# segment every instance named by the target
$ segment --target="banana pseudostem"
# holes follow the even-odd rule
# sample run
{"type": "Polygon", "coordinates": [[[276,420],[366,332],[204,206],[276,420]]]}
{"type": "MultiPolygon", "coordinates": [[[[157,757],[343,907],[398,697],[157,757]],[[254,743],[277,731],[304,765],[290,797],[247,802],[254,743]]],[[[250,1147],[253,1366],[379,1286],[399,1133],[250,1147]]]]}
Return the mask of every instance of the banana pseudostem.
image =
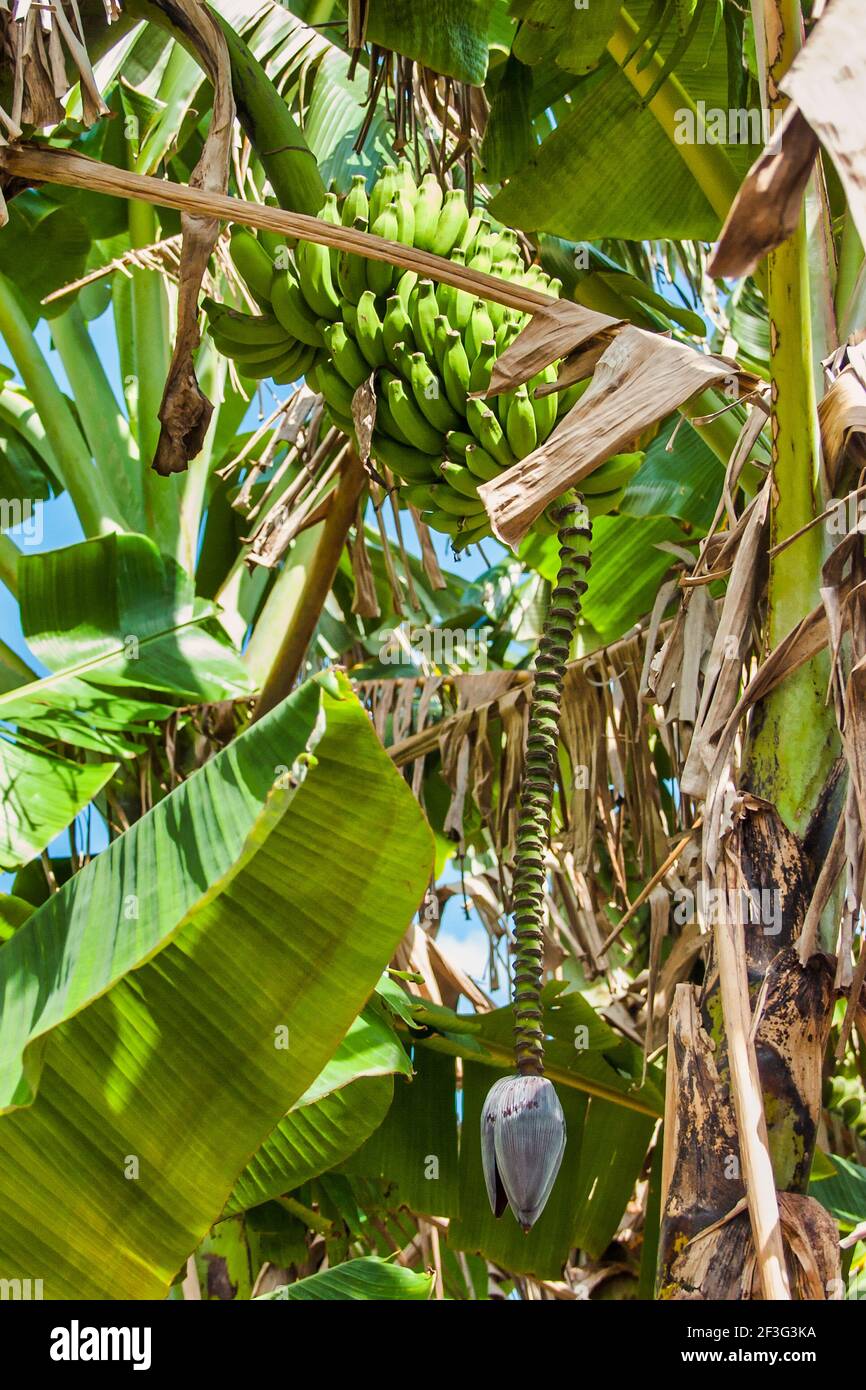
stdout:
{"type": "Polygon", "coordinates": [[[591,525],[581,496],[571,491],[560,500],[557,513],[560,565],[537,653],[524,771],[521,789],[513,887],[514,941],[513,1000],[516,1066],[522,1075],[543,1075],[543,1031],[541,997],[543,945],[543,900],[545,880],[545,857],[549,841],[557,758],[562,684],[584,592],[590,560],[591,525]]]}

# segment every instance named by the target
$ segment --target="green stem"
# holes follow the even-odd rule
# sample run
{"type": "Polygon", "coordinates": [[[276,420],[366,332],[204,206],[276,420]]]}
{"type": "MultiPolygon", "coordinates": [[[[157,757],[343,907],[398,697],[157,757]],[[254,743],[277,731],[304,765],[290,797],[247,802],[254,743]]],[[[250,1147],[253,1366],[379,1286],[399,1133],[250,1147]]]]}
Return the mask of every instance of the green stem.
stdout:
{"type": "Polygon", "coordinates": [[[562,685],[578,619],[581,596],[587,588],[585,577],[590,561],[591,529],[582,499],[570,492],[561,501],[558,512],[560,565],[538,648],[519,810],[513,888],[513,908],[515,916],[513,998],[516,1066],[521,1074],[543,1074],[543,1023],[541,997],[543,966],[543,907],[546,873],[545,858],[549,844],[558,744],[562,685]],[[578,547],[578,537],[588,542],[585,549],[578,547]]]}
{"type": "MultiPolygon", "coordinates": [[[[738,175],[722,146],[708,140],[679,143],[676,133],[680,127],[679,113],[690,112],[696,133],[701,129],[701,118],[694,101],[673,73],[669,73],[649,102],[648,107],[688,168],[709,203],[723,222],[740,187],[738,175]]],[[[615,29],[606,47],[642,100],[652,88],[664,66],[663,61],[657,53],[639,72],[640,52],[629,62],[625,61],[640,28],[623,8],[615,29]]]]}
{"type": "Polygon", "coordinates": [[[846,318],[864,261],[864,248],[850,210],[846,214],[841,240],[835,295],[836,314],[840,332],[840,339],[844,336],[846,329],[846,318]]]}
{"type": "MultiPolygon", "coordinates": [[[[152,469],[161,427],[158,413],[161,405],[170,359],[170,319],[168,299],[162,275],[155,270],[136,266],[132,271],[131,291],[133,372],[137,395],[136,418],[143,487],[146,530],[164,553],[175,554],[179,530],[180,474],[167,479],[158,477],[152,469]]],[[[158,239],[159,231],[155,209],[151,205],[131,200],[129,204],[130,243],[135,249],[149,246],[158,239]]]]}
{"type": "Polygon", "coordinates": [[[41,422],[52,451],[54,464],[59,480],[68,493],[86,536],[104,534],[118,528],[120,521],[112,500],[101,495],[99,475],[93,465],[90,452],[66,399],[37,343],[7,278],[0,273],[0,334],[6,343],[41,422]]]}
{"type": "Polygon", "coordinates": [[[18,564],[20,553],[17,547],[10,537],[0,533],[0,580],[14,597],[18,597],[18,564]]]}
{"type": "Polygon", "coordinates": [[[52,339],[62,362],[76,401],[82,426],[106,494],[115,498],[115,505],[129,530],[141,531],[144,525],[140,461],[126,419],[117,403],[100,358],[93,344],[81,309],[77,302],[51,322],[52,339]]]}
{"type": "MultiPolygon", "coordinates": [[[[771,513],[771,546],[775,546],[809,523],[816,513],[819,444],[810,299],[809,251],[803,210],[796,232],[768,257],[768,305],[770,328],[774,497],[771,513]]],[[[838,750],[832,711],[826,704],[827,658],[823,655],[806,664],[775,689],[756,713],[747,759],[747,777],[751,790],[773,802],[789,829],[802,836],[838,750]]],[[[771,560],[768,589],[767,647],[773,649],[819,600],[825,534],[815,526],[771,560]]],[[[776,51],[769,53],[768,90],[776,110],[784,103],[777,84],[792,60],[799,42],[800,17],[798,0],[777,0],[776,51]]]]}
{"type": "Polygon", "coordinates": [[[17,675],[22,677],[22,682],[30,682],[38,678],[35,673],[20,656],[0,638],[0,665],[17,675]]]}
{"type": "MultiPolygon", "coordinates": [[[[258,616],[243,657],[244,662],[258,684],[264,681],[273,664],[283,636],[292,621],[303,592],[307,573],[313,563],[320,541],[324,522],[300,532],[276,577],[258,616]]],[[[244,631],[254,615],[246,611],[248,602],[257,603],[260,595],[258,585],[265,571],[258,565],[251,576],[240,556],[216,600],[224,610],[227,629],[239,646],[238,624],[243,621],[244,631]]]]}

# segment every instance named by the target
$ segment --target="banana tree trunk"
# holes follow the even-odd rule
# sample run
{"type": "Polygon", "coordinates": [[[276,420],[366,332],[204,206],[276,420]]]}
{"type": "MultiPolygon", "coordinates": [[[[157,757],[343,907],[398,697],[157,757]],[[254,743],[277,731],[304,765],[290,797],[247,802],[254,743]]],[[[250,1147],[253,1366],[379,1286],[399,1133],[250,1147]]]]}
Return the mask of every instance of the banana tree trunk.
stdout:
{"type": "MultiPolygon", "coordinates": [[[[821,870],[830,856],[845,794],[835,723],[825,701],[827,665],[818,657],[789,676],[754,711],[738,790],[731,787],[728,828],[719,844],[708,844],[704,880],[716,892],[708,916],[714,919],[714,941],[702,987],[680,986],[670,1020],[659,1285],[662,1298],[829,1298],[838,1288],[839,1254],[836,1224],[806,1192],[820,1117],[822,1065],[832,1019],[835,962],[821,947],[810,907],[821,870]]],[[[766,279],[771,344],[773,497],[770,535],[774,546],[807,526],[817,512],[819,441],[815,406],[808,247],[803,217],[799,229],[769,257],[766,279]]],[[[815,527],[771,557],[764,638],[769,652],[819,600],[824,536],[815,527]]],[[[766,41],[765,86],[772,110],[784,103],[778,84],[800,45],[801,19],[799,0],[754,0],[766,41]]]]}

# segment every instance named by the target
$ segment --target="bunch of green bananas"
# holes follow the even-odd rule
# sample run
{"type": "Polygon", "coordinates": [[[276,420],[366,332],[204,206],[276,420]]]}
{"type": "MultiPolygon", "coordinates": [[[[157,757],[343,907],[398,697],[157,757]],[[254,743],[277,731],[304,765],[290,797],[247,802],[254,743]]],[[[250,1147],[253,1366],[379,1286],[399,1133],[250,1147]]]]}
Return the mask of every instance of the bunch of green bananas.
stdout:
{"type": "MultiPolygon", "coordinates": [[[[237,227],[230,242],[233,263],[262,312],[254,317],[206,301],[210,334],[219,349],[235,359],[242,374],[286,381],[305,375],[309,386],[322,394],[335,424],[352,435],[352,398],[359,385],[376,372],[377,415],[371,450],[374,461],[394,474],[403,498],[460,549],[489,534],[489,522],[477,488],[542,444],[561,415],[572,406],[583,385],[536,397],[535,388],[556,381],[556,364],[513,392],[483,400],[496,358],[516,337],[528,316],[392,265],[303,241],[292,249],[278,237],[237,227]]],[[[357,175],[341,206],[332,192],[318,215],[323,220],[364,230],[558,296],[561,284],[523,261],[516,235],[479,208],[471,213],[459,188],[444,193],[436,176],[428,173],[417,186],[407,160],[385,167],[368,196],[364,175],[357,175]]],[[[591,516],[614,508],[641,455],[623,455],[609,461],[584,484],[591,516]]]]}

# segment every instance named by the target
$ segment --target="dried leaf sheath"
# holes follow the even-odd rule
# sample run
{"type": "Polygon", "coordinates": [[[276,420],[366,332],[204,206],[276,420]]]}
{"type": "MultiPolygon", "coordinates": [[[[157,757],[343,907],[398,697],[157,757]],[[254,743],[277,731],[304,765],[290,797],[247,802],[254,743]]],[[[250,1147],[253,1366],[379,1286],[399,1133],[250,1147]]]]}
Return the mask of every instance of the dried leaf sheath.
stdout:
{"type": "Polygon", "coordinates": [[[543,1029],[540,996],[543,952],[542,915],[545,880],[545,855],[548,848],[559,731],[562,686],[590,560],[591,527],[581,498],[571,493],[559,509],[560,568],[538,649],[518,826],[513,896],[515,920],[514,971],[513,990],[516,1064],[523,1075],[543,1073],[543,1029]]]}

